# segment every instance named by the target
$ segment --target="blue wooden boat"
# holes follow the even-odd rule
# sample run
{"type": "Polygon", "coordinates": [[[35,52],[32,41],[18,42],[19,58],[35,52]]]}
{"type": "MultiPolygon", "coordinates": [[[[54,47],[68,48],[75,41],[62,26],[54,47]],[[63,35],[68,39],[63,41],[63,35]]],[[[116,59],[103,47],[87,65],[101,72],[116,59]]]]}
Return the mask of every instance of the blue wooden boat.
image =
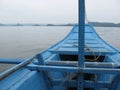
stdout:
{"type": "Polygon", "coordinates": [[[79,25],[75,25],[71,31],[64,39],[43,52],[25,60],[0,59],[0,63],[9,64],[14,64],[16,65],[0,74],[0,90],[119,90],[120,88],[120,55],[119,51],[108,44],[98,36],[91,24],[84,24],[84,0],[80,0],[79,4],[80,2],[81,9],[79,9],[80,14],[79,19],[79,25]]]}

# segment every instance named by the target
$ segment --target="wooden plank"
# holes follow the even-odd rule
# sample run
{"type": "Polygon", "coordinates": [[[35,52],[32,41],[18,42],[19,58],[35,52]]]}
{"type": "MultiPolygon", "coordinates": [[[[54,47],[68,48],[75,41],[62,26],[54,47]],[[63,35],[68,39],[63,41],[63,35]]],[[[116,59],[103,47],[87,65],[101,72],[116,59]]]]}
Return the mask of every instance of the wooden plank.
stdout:
{"type": "Polygon", "coordinates": [[[6,77],[17,70],[25,66],[30,63],[32,63],[30,62],[34,60],[34,57],[32,58],[27,59],[20,63],[9,69],[0,74],[0,80],[4,79],[6,77]]]}

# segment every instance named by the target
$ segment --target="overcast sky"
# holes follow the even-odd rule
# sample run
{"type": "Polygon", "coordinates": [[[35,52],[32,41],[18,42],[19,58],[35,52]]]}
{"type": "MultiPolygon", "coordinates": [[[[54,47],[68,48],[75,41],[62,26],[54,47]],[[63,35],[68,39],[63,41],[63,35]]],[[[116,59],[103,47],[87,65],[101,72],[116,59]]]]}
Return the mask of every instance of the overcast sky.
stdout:
{"type": "MultiPolygon", "coordinates": [[[[0,23],[77,23],[78,15],[78,0],[0,0],[0,23]]],[[[86,0],[86,7],[87,17],[89,21],[93,21],[108,22],[114,22],[116,23],[120,22],[120,0],[86,0]]]]}

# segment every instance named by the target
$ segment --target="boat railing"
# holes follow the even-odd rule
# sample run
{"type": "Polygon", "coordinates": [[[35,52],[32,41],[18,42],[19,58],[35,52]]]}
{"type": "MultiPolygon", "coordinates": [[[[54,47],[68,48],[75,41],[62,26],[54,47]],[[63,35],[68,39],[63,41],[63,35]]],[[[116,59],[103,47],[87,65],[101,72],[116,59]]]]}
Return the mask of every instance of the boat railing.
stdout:
{"type": "Polygon", "coordinates": [[[6,77],[17,70],[25,66],[30,63],[34,60],[34,57],[24,60],[12,60],[4,59],[0,59],[0,63],[7,64],[18,64],[14,66],[13,67],[8,69],[9,70],[3,71],[0,75],[0,80],[4,79],[6,77]]]}

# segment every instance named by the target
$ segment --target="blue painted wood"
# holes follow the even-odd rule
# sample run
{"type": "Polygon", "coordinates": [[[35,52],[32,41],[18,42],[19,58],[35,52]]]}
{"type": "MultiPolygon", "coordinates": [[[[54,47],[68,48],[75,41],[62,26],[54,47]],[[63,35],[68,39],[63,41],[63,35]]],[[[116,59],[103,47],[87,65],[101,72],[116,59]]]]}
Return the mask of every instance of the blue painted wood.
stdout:
{"type": "Polygon", "coordinates": [[[45,71],[49,71],[62,72],[68,72],[79,73],[83,73],[96,74],[102,74],[100,73],[109,74],[120,74],[120,69],[112,68],[89,68],[85,67],[87,68],[82,67],[84,68],[72,67],[67,67],[63,66],[65,67],[57,66],[51,66],[37,65],[28,65],[30,66],[26,66],[31,70],[38,70],[43,71],[41,70],[45,71]]]}
{"type": "Polygon", "coordinates": [[[119,90],[120,88],[120,74],[118,75],[116,75],[113,80],[110,86],[110,89],[108,90],[119,90]]]}
{"type": "Polygon", "coordinates": [[[44,65],[44,60],[42,55],[41,54],[37,54],[36,57],[38,61],[38,62],[40,65],[44,65]]]}
{"type": "MultiPolygon", "coordinates": [[[[89,37],[88,33],[85,33],[85,36],[89,38],[90,37],[94,37],[95,39],[96,40],[85,39],[85,46],[86,46],[92,50],[90,51],[97,53],[101,53],[102,56],[105,52],[106,54],[109,53],[114,53],[118,51],[112,47],[104,42],[96,33],[92,27],[91,25],[86,25],[84,26],[88,28],[85,28],[85,31],[88,30],[92,32],[90,36],[89,37]]],[[[78,45],[78,41],[76,40],[71,40],[70,37],[72,37],[73,34],[72,34],[77,28],[78,30],[77,26],[78,28],[78,25],[76,25],[71,32],[67,37],[68,38],[65,38],[62,42],[62,44],[59,44],[55,45],[55,47],[50,48],[49,51],[53,53],[57,53],[68,54],[74,54],[72,55],[78,54],[78,49],[77,48],[79,47],[75,47],[78,45]],[[72,46],[73,47],[65,46],[63,45],[68,44],[72,46]],[[75,28],[76,26],[76,29],[75,28]]],[[[86,49],[85,53],[87,54],[88,52],[86,49]]],[[[77,37],[76,35],[75,37],[77,37]]]]}
{"type": "Polygon", "coordinates": [[[0,80],[4,79],[6,77],[17,70],[25,66],[33,61],[33,57],[28,59],[27,59],[20,63],[9,69],[5,71],[0,74],[0,80]]]}
{"type": "Polygon", "coordinates": [[[0,89],[2,90],[6,90],[10,89],[13,85],[16,86],[16,83],[20,81],[18,80],[20,80],[25,77],[23,76],[27,76],[28,72],[29,74],[30,72],[31,71],[25,68],[20,68],[22,69],[15,71],[17,72],[14,72],[5,78],[1,80],[0,81],[0,89]]]}
{"type": "Polygon", "coordinates": [[[23,70],[20,69],[20,70],[14,73],[8,77],[4,79],[6,80],[2,81],[4,80],[0,81],[0,89],[3,90],[40,90],[42,87],[42,90],[48,90],[46,84],[46,82],[43,77],[41,73],[40,75],[35,71],[31,71],[33,72],[29,71],[28,73],[28,71],[24,69],[25,70],[21,69],[23,70]],[[23,73],[24,71],[24,75],[23,73]]]}
{"type": "MultiPolygon", "coordinates": [[[[117,64],[109,62],[85,62],[85,67],[89,67],[100,68],[118,68],[119,66],[117,64]]],[[[49,61],[51,60],[49,60],[45,61],[45,65],[59,66],[73,66],[73,67],[78,65],[78,62],[73,60],[74,61],[66,61],[68,60],[62,61],[58,61],[54,59],[54,60],[49,61]]]]}
{"type": "MultiPolygon", "coordinates": [[[[99,81],[95,84],[94,81],[86,81],[85,79],[84,84],[84,86],[87,88],[94,88],[95,85],[97,88],[101,87],[104,88],[109,88],[110,87],[110,83],[106,82],[99,81]]],[[[73,87],[77,87],[77,82],[74,80],[70,80],[72,81],[65,81],[63,84],[63,86],[73,87]]],[[[59,85],[63,82],[60,80],[55,80],[51,82],[53,83],[51,84],[55,85],[59,85]]],[[[113,89],[112,88],[112,90],[113,90],[113,89]]]]}
{"type": "Polygon", "coordinates": [[[10,59],[0,58],[0,63],[7,64],[18,64],[22,62],[22,60],[14,59],[10,59]]]}

